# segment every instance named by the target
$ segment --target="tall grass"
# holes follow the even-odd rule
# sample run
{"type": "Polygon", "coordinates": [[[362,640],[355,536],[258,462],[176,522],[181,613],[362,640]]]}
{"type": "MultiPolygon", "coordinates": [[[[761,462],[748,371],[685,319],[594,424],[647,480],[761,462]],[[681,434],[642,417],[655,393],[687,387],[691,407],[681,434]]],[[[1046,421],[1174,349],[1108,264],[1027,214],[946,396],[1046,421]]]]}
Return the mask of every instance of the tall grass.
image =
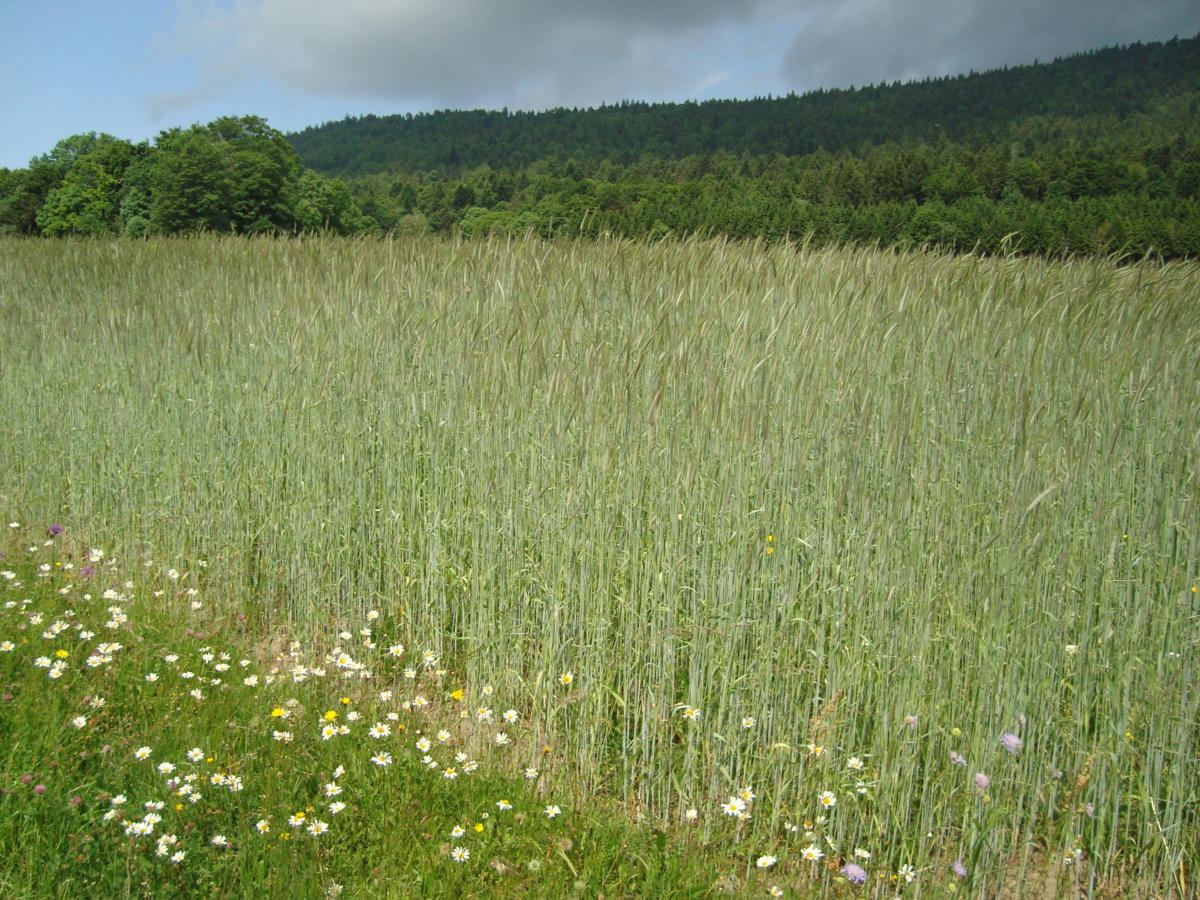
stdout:
{"type": "MultiPolygon", "coordinates": [[[[1078,887],[1188,895],[1198,881],[1197,673],[1200,555],[1196,468],[1200,439],[1200,272],[1192,265],[1126,265],[710,242],[201,241],[4,242],[0,258],[0,503],[18,517],[51,516],[98,535],[121,556],[207,558],[206,593],[252,604],[260,624],[317,633],[378,607],[468,671],[524,698],[549,743],[564,750],[580,796],[611,792],[636,816],[666,824],[752,783],[760,799],[748,827],[766,834],[820,815],[819,790],[842,798],[824,832],[838,845],[933,869],[960,857],[988,875],[981,892],[1034,877],[1079,846],[1078,887]],[[998,740],[1019,732],[1024,750],[1008,755],[998,740]],[[987,792],[972,787],[976,770],[992,778],[987,792]],[[948,763],[951,749],[968,758],[968,771],[948,763]]],[[[714,814],[699,825],[714,840],[731,825],[714,814]]]]}

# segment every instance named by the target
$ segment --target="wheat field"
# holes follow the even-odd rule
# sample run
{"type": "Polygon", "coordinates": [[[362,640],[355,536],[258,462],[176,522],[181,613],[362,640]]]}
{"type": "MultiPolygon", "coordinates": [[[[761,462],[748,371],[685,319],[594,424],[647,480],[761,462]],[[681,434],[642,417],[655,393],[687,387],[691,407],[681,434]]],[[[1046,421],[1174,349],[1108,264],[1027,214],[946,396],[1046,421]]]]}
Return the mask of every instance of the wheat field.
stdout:
{"type": "Polygon", "coordinates": [[[1193,265],[991,257],[712,241],[205,240],[3,242],[0,263],[0,506],[10,518],[61,521],[122,559],[206,560],[193,575],[216,602],[245,611],[261,634],[312,637],[381,608],[419,645],[520,700],[577,798],[609,797],[635,822],[673,829],[695,808],[701,835],[805,833],[842,853],[869,844],[875,857],[933,872],[959,859],[988,874],[979,896],[1054,873],[1079,894],[1190,897],[1200,879],[1198,766],[1200,586],[1200,269],[1193,265]],[[720,804],[753,784],[753,817],[722,816],[720,804]]]}

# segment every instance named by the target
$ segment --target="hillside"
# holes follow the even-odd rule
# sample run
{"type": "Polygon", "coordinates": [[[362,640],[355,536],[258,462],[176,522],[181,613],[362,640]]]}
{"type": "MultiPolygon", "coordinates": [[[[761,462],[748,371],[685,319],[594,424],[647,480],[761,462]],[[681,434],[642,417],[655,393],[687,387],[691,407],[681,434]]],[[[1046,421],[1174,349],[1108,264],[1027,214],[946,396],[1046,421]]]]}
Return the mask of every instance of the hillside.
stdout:
{"type": "Polygon", "coordinates": [[[1095,117],[1125,119],[1138,114],[1152,113],[1166,100],[1192,94],[1191,113],[1200,109],[1194,98],[1200,90],[1200,41],[1200,37],[1101,49],[1042,63],[907,83],[814,92],[775,98],[656,104],[629,102],[592,109],[558,109],[542,112],[484,111],[441,111],[428,114],[350,117],[287,135],[305,165],[323,174],[346,176],[379,172],[460,171],[483,165],[508,169],[524,167],[549,156],[627,164],[644,157],[671,159],[716,153],[805,155],[821,149],[833,152],[892,142],[988,142],[1028,132],[1030,122],[1095,117]]]}
{"type": "Polygon", "coordinates": [[[0,234],[70,236],[232,233],[444,234],[654,238],[700,234],[753,239],[937,247],[964,252],[1200,258],[1200,36],[1192,38],[1103,49],[1041,64],[924,81],[767,98],[674,104],[627,103],[593,109],[542,112],[472,111],[348,119],[284,136],[256,115],[165,131],[150,145],[93,133],[68,137],[24,170],[0,170],[0,234]]]}

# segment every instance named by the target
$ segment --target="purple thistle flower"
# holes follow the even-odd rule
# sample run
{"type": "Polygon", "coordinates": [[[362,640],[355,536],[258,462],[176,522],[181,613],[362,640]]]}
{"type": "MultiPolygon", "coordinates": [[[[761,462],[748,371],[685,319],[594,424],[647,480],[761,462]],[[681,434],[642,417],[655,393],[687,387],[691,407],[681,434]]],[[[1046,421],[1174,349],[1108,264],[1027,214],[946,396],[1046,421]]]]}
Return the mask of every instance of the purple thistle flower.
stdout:
{"type": "Polygon", "coordinates": [[[80,574],[85,577],[95,575],[95,570],[92,566],[88,566],[84,567],[80,570],[80,574]]]}
{"type": "Polygon", "coordinates": [[[63,529],[61,525],[55,524],[51,524],[47,529],[47,533],[51,536],[56,536],[61,533],[62,533],[63,529]]]}
{"type": "Polygon", "coordinates": [[[1005,733],[1000,740],[1005,750],[1014,754],[1018,753],[1022,750],[1023,743],[1020,737],[1014,733],[1005,733]]]}
{"type": "Polygon", "coordinates": [[[950,760],[952,764],[959,766],[965,766],[967,762],[965,758],[955,751],[951,750],[950,753],[950,760]]]}
{"type": "Polygon", "coordinates": [[[862,867],[855,863],[851,862],[845,864],[840,872],[846,877],[847,881],[853,884],[863,884],[866,879],[867,873],[862,867]]]}
{"type": "Polygon", "coordinates": [[[980,772],[975,774],[974,781],[975,786],[980,790],[986,790],[990,785],[990,778],[984,773],[980,772]]]}
{"type": "Polygon", "coordinates": [[[951,864],[951,870],[958,878],[965,878],[968,874],[968,870],[961,860],[957,860],[951,864]]]}

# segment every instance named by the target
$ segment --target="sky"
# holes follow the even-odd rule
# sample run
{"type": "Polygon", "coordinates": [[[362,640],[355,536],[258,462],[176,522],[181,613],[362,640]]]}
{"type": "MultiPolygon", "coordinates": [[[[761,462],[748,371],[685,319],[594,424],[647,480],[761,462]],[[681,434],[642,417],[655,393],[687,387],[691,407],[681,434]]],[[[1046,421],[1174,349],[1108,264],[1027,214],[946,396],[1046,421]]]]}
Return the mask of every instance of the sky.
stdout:
{"type": "Polygon", "coordinates": [[[961,73],[1049,59],[1107,45],[1193,36],[1200,32],[1200,4],[1194,0],[574,0],[108,0],[3,0],[0,4],[0,167],[19,168],[69,135],[96,130],[136,141],[151,140],[162,130],[231,115],[259,115],[284,132],[354,115],[473,108],[537,109],[592,106],[624,100],[667,101],[754,97],[961,73]]]}

